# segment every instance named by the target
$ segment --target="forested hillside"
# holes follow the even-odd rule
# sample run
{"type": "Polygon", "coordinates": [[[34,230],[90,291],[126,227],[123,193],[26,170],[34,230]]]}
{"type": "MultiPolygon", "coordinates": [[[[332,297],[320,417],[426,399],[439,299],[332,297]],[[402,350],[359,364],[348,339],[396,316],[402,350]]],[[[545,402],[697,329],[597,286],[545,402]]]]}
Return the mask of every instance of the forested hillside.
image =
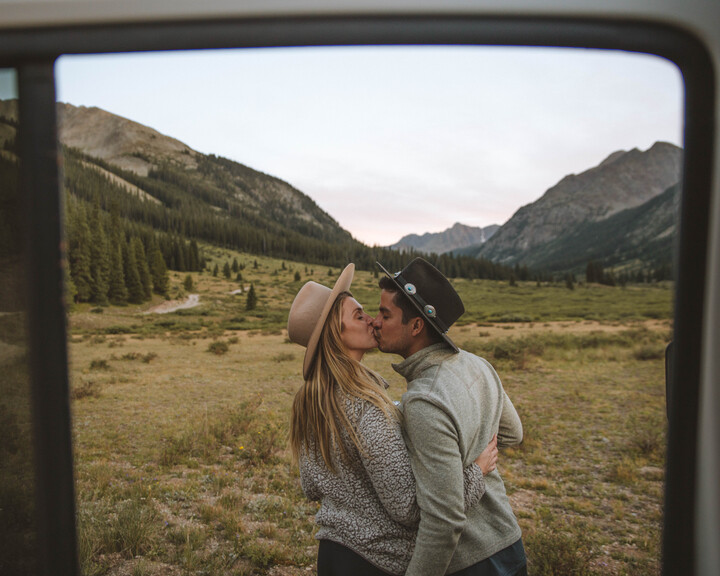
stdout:
{"type": "MultiPolygon", "coordinates": [[[[195,170],[171,159],[151,159],[154,163],[144,176],[90,156],[74,148],[61,145],[63,189],[65,195],[70,297],[77,302],[111,303],[142,302],[154,293],[166,295],[167,291],[167,270],[190,271],[203,270],[205,263],[199,243],[231,248],[250,253],[337,267],[353,261],[361,269],[372,270],[378,260],[390,270],[401,269],[415,255],[382,248],[371,248],[355,240],[305,194],[288,192],[288,184],[226,159],[194,153],[195,170]]],[[[17,121],[13,103],[3,102],[0,118],[0,178],[6,202],[18,201],[17,121]]],[[[447,275],[455,277],[508,279],[514,272],[509,268],[476,258],[429,255],[430,259],[447,275]]],[[[0,243],[18,242],[17,222],[3,222],[0,243]]],[[[141,149],[134,153],[139,159],[146,154],[141,149]]]]}

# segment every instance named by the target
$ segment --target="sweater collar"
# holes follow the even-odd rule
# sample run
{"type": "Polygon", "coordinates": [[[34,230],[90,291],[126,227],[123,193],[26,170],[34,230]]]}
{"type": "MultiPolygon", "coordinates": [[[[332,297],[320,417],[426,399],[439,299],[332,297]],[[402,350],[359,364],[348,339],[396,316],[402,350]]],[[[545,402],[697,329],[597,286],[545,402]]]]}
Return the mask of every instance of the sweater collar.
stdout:
{"type": "Polygon", "coordinates": [[[423,370],[439,364],[449,356],[455,353],[444,343],[437,343],[426,347],[410,356],[401,362],[396,364],[392,364],[393,369],[402,376],[409,382],[417,378],[423,370]]]}

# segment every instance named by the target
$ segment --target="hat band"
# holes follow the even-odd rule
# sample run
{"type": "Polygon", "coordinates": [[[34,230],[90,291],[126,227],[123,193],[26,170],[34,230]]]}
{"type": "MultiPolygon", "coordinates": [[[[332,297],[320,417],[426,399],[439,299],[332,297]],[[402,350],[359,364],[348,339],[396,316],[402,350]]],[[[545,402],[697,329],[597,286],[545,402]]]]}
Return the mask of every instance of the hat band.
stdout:
{"type": "Polygon", "coordinates": [[[425,317],[434,322],[443,334],[447,333],[449,328],[441,320],[437,315],[436,307],[430,304],[429,304],[417,293],[417,289],[413,284],[406,281],[399,271],[392,276],[403,290],[404,293],[416,302],[425,317]]]}

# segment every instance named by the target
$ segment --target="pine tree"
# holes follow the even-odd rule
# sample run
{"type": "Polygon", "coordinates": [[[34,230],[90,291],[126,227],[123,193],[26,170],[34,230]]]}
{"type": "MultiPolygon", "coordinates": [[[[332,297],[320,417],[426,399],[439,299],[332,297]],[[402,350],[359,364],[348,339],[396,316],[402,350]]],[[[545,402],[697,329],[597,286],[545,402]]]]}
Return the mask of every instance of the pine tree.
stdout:
{"type": "Polygon", "coordinates": [[[75,289],[75,300],[81,302],[89,301],[92,293],[91,254],[91,234],[83,204],[78,202],[70,215],[68,256],[71,276],[75,289]]]}
{"type": "Polygon", "coordinates": [[[127,302],[128,294],[125,283],[123,258],[122,251],[122,245],[113,242],[110,246],[110,271],[108,297],[111,303],[116,304],[123,304],[127,302]]]}
{"type": "Polygon", "coordinates": [[[212,274],[215,277],[217,277],[219,272],[219,268],[217,263],[216,263],[213,269],[212,274]]]}
{"type": "Polygon", "coordinates": [[[125,284],[123,252],[123,246],[125,243],[120,225],[119,214],[114,209],[111,213],[111,223],[108,248],[109,252],[110,270],[108,294],[108,299],[114,304],[123,304],[127,302],[128,296],[127,288],[125,284]]]}
{"type": "Polygon", "coordinates": [[[165,296],[167,295],[169,288],[169,278],[166,265],[159,247],[155,246],[152,250],[150,257],[150,263],[149,267],[153,285],[153,291],[157,294],[165,296]]]}
{"type": "Polygon", "coordinates": [[[129,242],[123,242],[123,250],[124,272],[129,303],[142,303],[144,299],[144,292],[137,264],[134,250],[129,242]]]}
{"type": "Polygon", "coordinates": [[[257,305],[257,298],[254,287],[254,284],[251,284],[251,286],[247,296],[246,305],[246,310],[250,311],[255,309],[257,305]]]}
{"type": "Polygon", "coordinates": [[[226,279],[230,279],[231,277],[231,269],[230,264],[226,261],[223,268],[223,274],[226,279]]]}
{"type": "Polygon", "coordinates": [[[190,292],[193,288],[193,279],[191,275],[187,274],[184,280],[183,285],[184,289],[188,292],[190,292]]]}
{"type": "Polygon", "coordinates": [[[234,258],[233,261],[231,269],[233,273],[237,273],[239,270],[239,264],[237,258],[234,258]]]}
{"type": "Polygon", "coordinates": [[[131,244],[135,257],[138,272],[140,277],[140,281],[143,289],[143,296],[144,300],[149,300],[152,295],[152,280],[143,243],[138,237],[133,237],[131,244]]]}
{"type": "Polygon", "coordinates": [[[100,209],[99,202],[96,202],[93,206],[91,214],[92,241],[90,247],[91,267],[92,283],[90,300],[95,303],[103,305],[108,303],[109,282],[110,274],[110,258],[108,250],[108,241],[103,220],[103,214],[100,209]]]}
{"type": "Polygon", "coordinates": [[[189,257],[188,270],[195,271],[200,271],[204,268],[204,264],[201,260],[197,243],[194,239],[190,242],[189,253],[189,257]]]}

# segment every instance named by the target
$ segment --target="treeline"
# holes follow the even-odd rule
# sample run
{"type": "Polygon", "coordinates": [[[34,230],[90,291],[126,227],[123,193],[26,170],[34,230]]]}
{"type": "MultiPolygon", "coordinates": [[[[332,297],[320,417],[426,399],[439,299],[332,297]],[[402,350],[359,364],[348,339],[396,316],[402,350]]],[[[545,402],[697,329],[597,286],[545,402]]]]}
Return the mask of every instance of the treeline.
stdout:
{"type": "MultiPolygon", "coordinates": [[[[265,214],[245,205],[230,194],[222,192],[215,183],[223,180],[229,187],[231,178],[237,189],[240,172],[252,170],[230,161],[213,157],[202,157],[199,171],[184,171],[176,166],[164,165],[153,170],[145,177],[125,171],[69,148],[64,148],[64,173],[66,187],[71,194],[108,212],[111,206],[123,219],[178,238],[201,240],[217,246],[285,260],[306,262],[337,267],[353,261],[359,269],[374,270],[376,260],[392,271],[399,270],[419,253],[397,251],[379,247],[369,247],[355,240],[326,215],[319,215],[325,226],[319,227],[294,216],[294,211],[281,202],[265,214]],[[112,181],[102,170],[112,173],[149,194],[155,201],[130,192],[123,186],[112,181]],[[211,181],[202,181],[203,176],[211,181]]],[[[465,256],[422,254],[447,276],[456,277],[507,280],[516,272],[513,268],[482,259],[465,256]]],[[[312,209],[313,201],[303,196],[302,200],[312,209]]]]}
{"type": "Polygon", "coordinates": [[[141,303],[151,298],[153,293],[167,296],[169,287],[168,268],[181,271],[198,271],[204,269],[205,262],[195,241],[188,242],[183,239],[165,234],[159,234],[146,227],[142,227],[122,219],[118,211],[104,212],[98,203],[91,205],[82,200],[69,195],[67,203],[67,232],[69,273],[68,284],[69,295],[74,302],[91,302],[100,305],[111,304],[141,303]]]}
{"type": "Polygon", "coordinates": [[[671,280],[674,278],[672,265],[668,264],[662,264],[650,269],[640,269],[633,271],[625,271],[617,273],[611,269],[606,269],[599,261],[589,261],[586,266],[586,282],[591,283],[596,283],[611,286],[619,285],[624,286],[629,283],[647,283],[671,280]]]}

